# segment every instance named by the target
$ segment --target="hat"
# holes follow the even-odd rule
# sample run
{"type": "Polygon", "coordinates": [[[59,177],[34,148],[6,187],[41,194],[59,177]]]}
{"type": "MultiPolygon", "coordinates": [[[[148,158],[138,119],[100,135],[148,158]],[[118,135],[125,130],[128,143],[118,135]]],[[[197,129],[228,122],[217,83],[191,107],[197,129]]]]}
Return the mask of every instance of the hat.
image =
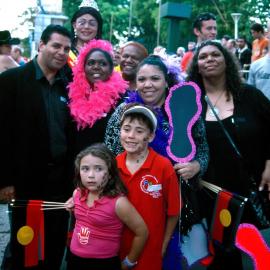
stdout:
{"type": "Polygon", "coordinates": [[[12,45],[19,44],[20,42],[21,41],[17,38],[11,38],[11,35],[9,31],[7,30],[3,30],[5,31],[0,31],[0,45],[5,45],[3,44],[12,45]]]}
{"type": "Polygon", "coordinates": [[[122,120],[123,118],[123,117],[128,115],[130,114],[137,113],[142,114],[148,118],[152,124],[153,126],[153,131],[155,132],[157,125],[157,119],[155,115],[151,110],[146,107],[142,105],[136,105],[134,106],[133,106],[124,111],[123,115],[122,116],[122,120]]]}

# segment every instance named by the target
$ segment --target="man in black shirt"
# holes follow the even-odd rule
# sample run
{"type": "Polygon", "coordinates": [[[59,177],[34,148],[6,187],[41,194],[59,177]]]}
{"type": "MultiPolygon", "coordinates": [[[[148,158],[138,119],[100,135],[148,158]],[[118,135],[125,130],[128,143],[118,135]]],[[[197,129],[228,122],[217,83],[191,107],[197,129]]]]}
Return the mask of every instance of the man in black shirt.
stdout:
{"type": "MultiPolygon", "coordinates": [[[[41,200],[63,202],[70,196],[72,188],[71,173],[72,163],[73,127],[70,117],[67,104],[67,93],[64,76],[61,70],[66,63],[71,44],[70,33],[64,27],[57,25],[50,25],[43,31],[39,47],[39,53],[37,57],[22,67],[12,69],[0,74],[0,125],[1,129],[0,136],[0,147],[2,155],[0,191],[0,200],[8,201],[14,198],[18,200],[41,200]]],[[[45,260],[33,269],[59,269],[64,252],[68,218],[67,212],[61,210],[56,211],[44,211],[45,237],[45,260]]],[[[12,234],[11,239],[12,269],[24,269],[26,246],[20,245],[17,240],[17,231],[26,224],[26,220],[24,208],[12,208],[12,234]]]]}
{"type": "Polygon", "coordinates": [[[249,70],[250,65],[251,61],[251,57],[252,53],[250,49],[249,49],[247,45],[246,38],[243,36],[239,36],[239,37],[237,40],[238,49],[236,51],[236,55],[241,65],[241,68],[244,70],[249,70]]]}

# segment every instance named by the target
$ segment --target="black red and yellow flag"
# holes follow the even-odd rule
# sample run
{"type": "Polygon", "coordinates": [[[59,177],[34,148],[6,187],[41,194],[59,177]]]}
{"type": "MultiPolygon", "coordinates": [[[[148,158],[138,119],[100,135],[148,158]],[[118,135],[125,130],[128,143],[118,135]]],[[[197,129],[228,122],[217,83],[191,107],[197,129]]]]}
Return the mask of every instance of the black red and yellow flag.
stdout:
{"type": "Polygon", "coordinates": [[[11,247],[18,260],[26,267],[32,267],[38,265],[40,261],[44,261],[44,213],[41,209],[42,201],[33,201],[29,200],[24,202],[23,206],[20,202],[20,205],[13,205],[12,212],[12,218],[11,243],[11,247]]]}
{"type": "Polygon", "coordinates": [[[213,241],[217,242],[219,244],[225,249],[231,249],[234,245],[236,233],[243,213],[245,203],[247,199],[236,194],[234,194],[224,190],[218,192],[216,201],[215,206],[213,218],[211,228],[210,235],[213,241]]]}

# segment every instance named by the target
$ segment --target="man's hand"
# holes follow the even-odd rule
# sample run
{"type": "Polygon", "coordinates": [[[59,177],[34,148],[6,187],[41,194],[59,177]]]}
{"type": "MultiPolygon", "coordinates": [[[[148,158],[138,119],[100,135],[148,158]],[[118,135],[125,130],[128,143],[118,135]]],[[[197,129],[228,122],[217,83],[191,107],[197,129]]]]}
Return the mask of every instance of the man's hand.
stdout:
{"type": "Polygon", "coordinates": [[[10,203],[12,199],[15,199],[15,190],[14,186],[9,186],[5,187],[1,189],[0,190],[0,201],[8,203],[9,201],[10,203]]]}

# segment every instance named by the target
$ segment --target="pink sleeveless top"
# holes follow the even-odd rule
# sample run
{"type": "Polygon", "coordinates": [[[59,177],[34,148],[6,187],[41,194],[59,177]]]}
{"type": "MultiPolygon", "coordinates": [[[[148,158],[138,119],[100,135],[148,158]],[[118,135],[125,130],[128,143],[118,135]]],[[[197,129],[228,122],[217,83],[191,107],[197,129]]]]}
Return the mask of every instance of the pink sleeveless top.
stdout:
{"type": "Polygon", "coordinates": [[[81,195],[80,190],[77,190],[74,200],[75,206],[75,212],[76,223],[71,242],[71,252],[77,256],[85,258],[110,258],[118,255],[123,228],[123,224],[117,215],[115,209],[116,201],[120,196],[113,198],[107,197],[105,196],[95,201],[92,207],[87,206],[86,201],[80,199],[81,195]]]}

